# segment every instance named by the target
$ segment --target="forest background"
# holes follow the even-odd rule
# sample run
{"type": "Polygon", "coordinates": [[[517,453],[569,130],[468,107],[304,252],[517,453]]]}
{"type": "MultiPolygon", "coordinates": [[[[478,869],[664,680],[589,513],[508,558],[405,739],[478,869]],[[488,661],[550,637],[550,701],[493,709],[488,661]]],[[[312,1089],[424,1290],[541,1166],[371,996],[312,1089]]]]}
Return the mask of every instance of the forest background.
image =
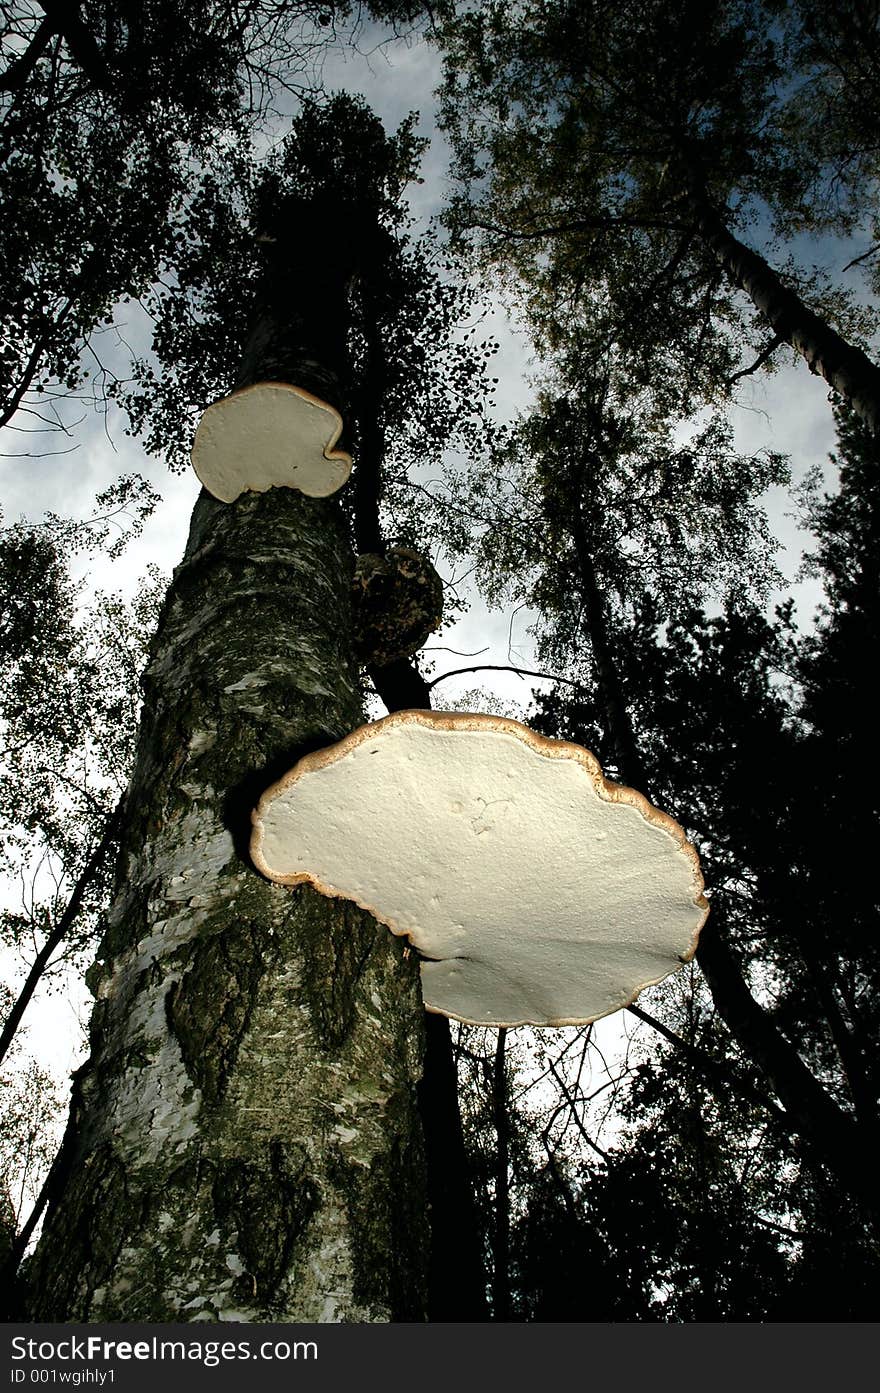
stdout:
{"type": "Polygon", "coordinates": [[[877,953],[871,859],[877,824],[870,654],[877,628],[875,281],[878,20],[875,5],[752,4],[374,6],[360,15],[330,5],[4,5],[3,226],[4,516],[0,552],[7,1027],[2,1140],[9,1248],[19,1257],[57,1144],[69,1058],[40,1051],[104,929],[119,801],[129,777],[146,649],[196,490],[185,457],[200,410],[229,388],[252,290],[262,207],[280,193],[327,209],[357,182],[394,251],[351,293],[355,478],[350,523],[361,553],[397,542],[427,550],[446,581],[445,625],[416,663],[428,684],[451,668],[518,668],[526,675],[468,672],[434,692],[434,703],[519,714],[538,730],[588,744],[610,774],[643,790],[680,820],[700,848],[713,913],[697,965],[641,997],[634,1012],[580,1031],[456,1032],[459,1087],[488,1315],[501,1320],[869,1319],[876,1309],[877,953]],[[17,1028],[15,1001],[35,964],[40,987],[17,1028]],[[371,469],[379,512],[366,510],[371,469]]]}

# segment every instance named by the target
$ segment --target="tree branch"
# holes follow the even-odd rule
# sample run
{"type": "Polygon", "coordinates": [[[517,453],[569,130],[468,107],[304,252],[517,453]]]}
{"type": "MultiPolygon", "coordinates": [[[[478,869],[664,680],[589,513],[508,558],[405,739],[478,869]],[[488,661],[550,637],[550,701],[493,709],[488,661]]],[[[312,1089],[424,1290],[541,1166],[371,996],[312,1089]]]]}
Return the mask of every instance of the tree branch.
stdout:
{"type": "Polygon", "coordinates": [[[550,1063],[549,1070],[561,1091],[570,1111],[573,1120],[582,1138],[592,1150],[596,1152],[604,1162],[609,1163],[609,1155],[588,1134],[578,1113],[576,1104],[564,1080],[559,1073],[555,1065],[550,1063]]]}
{"type": "Polygon", "coordinates": [[[83,72],[99,90],[109,91],[112,86],[112,78],[104,58],[93,36],[79,14],[79,6],[71,0],[39,0],[40,7],[52,23],[53,29],[64,38],[71,55],[83,72]]]}
{"type": "Polygon", "coordinates": [[[762,351],[750,367],[740,370],[729,378],[726,385],[730,387],[737,381],[754,374],[767,362],[776,350],[785,340],[777,333],[762,351]]]}
{"type": "Polygon", "coordinates": [[[0,91],[15,92],[22,89],[45,51],[52,36],[56,31],[55,22],[46,15],[40,23],[26,48],[7,68],[0,78],[0,91]]]}
{"type": "Polygon", "coordinates": [[[575,218],[570,221],[527,230],[521,230],[477,220],[469,221],[466,225],[467,229],[487,232],[507,240],[539,240],[580,231],[606,231],[616,227],[636,229],[648,228],[656,230],[689,232],[688,225],[675,220],[661,219],[647,219],[637,216],[630,217],[617,217],[601,216],[593,218],[575,218]]]}
{"type": "Polygon", "coordinates": [[[649,1026],[680,1051],[704,1074],[710,1087],[715,1091],[721,1086],[725,1086],[769,1113],[774,1120],[790,1133],[795,1130],[790,1117],[771,1100],[755,1088],[735,1076],[728,1066],[715,1059],[704,1050],[676,1033],[659,1020],[634,1004],[630,1004],[626,1009],[637,1018],[649,1026]]]}
{"type": "Polygon", "coordinates": [[[49,961],[66,936],[79,914],[85,894],[100,869],[106,855],[116,838],[121,821],[124,799],[120,799],[108,818],[101,836],[76,883],[64,911],[55,927],[47,936],[33,963],[25,981],[0,1034],[0,1063],[6,1055],[26,1009],[49,961]]]}
{"type": "Polygon", "coordinates": [[[755,999],[726,940],[717,914],[712,914],[702,930],[696,956],[720,1014],[736,1039],[766,1076],[795,1126],[817,1160],[831,1167],[846,1187],[861,1200],[876,1225],[880,1220],[880,1206],[875,1175],[876,1151],[855,1120],[840,1109],[802,1060],[796,1049],[786,1040],[766,1010],[755,999]]]}
{"type": "Polygon", "coordinates": [[[533,670],[524,669],[508,665],[499,665],[487,664],[453,670],[434,678],[426,684],[429,691],[440,682],[451,677],[484,671],[498,671],[511,672],[523,678],[530,676],[567,685],[580,690],[588,690],[586,684],[554,674],[533,670]]]}
{"type": "Polygon", "coordinates": [[[864,253],[854,258],[842,268],[842,272],[845,272],[875,255],[880,249],[880,242],[870,248],[864,253]]]}

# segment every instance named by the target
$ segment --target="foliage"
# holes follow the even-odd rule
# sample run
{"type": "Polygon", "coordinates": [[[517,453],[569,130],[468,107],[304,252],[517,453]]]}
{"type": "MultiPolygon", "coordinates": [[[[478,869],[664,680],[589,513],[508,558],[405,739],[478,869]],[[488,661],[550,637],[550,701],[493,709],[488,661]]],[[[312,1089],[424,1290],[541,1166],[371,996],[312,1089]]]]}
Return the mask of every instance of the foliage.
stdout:
{"type": "MultiPolygon", "coordinates": [[[[701,423],[667,423],[652,413],[650,399],[614,392],[608,380],[590,383],[573,372],[546,377],[535,410],[496,430],[479,457],[447,466],[443,491],[433,491],[433,510],[443,518],[452,555],[475,555],[483,592],[490,603],[518,603],[538,613],[541,661],[566,665],[581,644],[584,597],[577,578],[587,556],[604,593],[629,609],[648,590],[669,613],[706,600],[765,595],[780,578],[773,561],[775,545],[760,500],[770,486],[787,481],[787,461],[772,451],[745,457],[734,449],[730,424],[718,414],[701,423]]],[[[429,512],[424,496],[419,511],[429,512]]]]}
{"type": "MultiPolygon", "coordinates": [[[[143,481],[135,478],[123,481],[98,499],[99,512],[82,524],[52,516],[41,525],[13,524],[0,531],[0,593],[4,618],[0,634],[0,866],[8,887],[7,905],[0,917],[3,946],[28,961],[52,932],[128,780],[140,703],[139,682],[149,636],[164,588],[162,578],[152,569],[132,600],[100,592],[84,604],[82,583],[73,582],[69,568],[76,551],[117,554],[120,545],[139,529],[141,516],[153,501],[143,481]],[[134,511],[134,522],[123,528],[129,509],[134,511]]],[[[79,918],[53,963],[80,962],[93,943],[108,892],[110,863],[104,863],[89,883],[79,918]]]]}
{"type": "Polygon", "coordinates": [[[484,273],[493,269],[519,300],[542,352],[578,333],[589,376],[596,377],[610,351],[623,360],[634,384],[649,387],[668,412],[688,414],[706,402],[726,400],[751,358],[768,365],[783,342],[801,345],[797,321],[810,306],[820,317],[810,328],[821,335],[824,321],[860,343],[874,322],[836,285],[773,238],[796,231],[849,233],[874,206],[873,152],[850,159],[851,145],[825,144],[823,127],[808,118],[823,101],[853,111],[855,98],[834,95],[856,77],[856,64],[842,70],[831,53],[805,38],[799,7],[752,0],[696,0],[673,8],[654,0],[498,4],[489,0],[460,10],[442,31],[446,53],[445,123],[456,146],[463,189],[449,214],[453,227],[473,245],[484,273]],[[766,309],[777,294],[755,286],[770,270],[769,262],[796,297],[768,331],[766,309]],[[761,244],[762,258],[753,258],[751,279],[734,268],[742,259],[730,233],[761,244]]]}
{"type": "Polygon", "coordinates": [[[132,29],[128,7],[95,5],[87,16],[90,62],[54,25],[38,24],[30,6],[4,5],[6,47],[11,64],[23,45],[33,61],[7,89],[0,128],[0,158],[4,169],[0,255],[2,423],[6,425],[20,408],[43,427],[57,429],[62,418],[55,404],[68,394],[80,394],[94,381],[99,397],[106,374],[100,338],[112,324],[115,301],[137,299],[172,250],[175,220],[185,199],[189,161],[208,150],[212,130],[234,126],[238,95],[235,76],[221,60],[212,83],[204,86],[184,58],[197,35],[197,65],[207,57],[210,40],[193,8],[159,3],[140,13],[141,23],[132,29]]]}
{"type": "MultiPolygon", "coordinates": [[[[868,218],[877,237],[876,181],[878,152],[873,134],[880,119],[877,96],[880,91],[880,35],[876,5],[870,0],[842,0],[831,9],[815,0],[794,0],[781,8],[788,36],[788,47],[796,57],[800,78],[782,112],[782,134],[792,153],[785,203],[778,201],[776,216],[780,230],[789,234],[824,226],[849,225],[861,233],[868,218]],[[791,180],[793,170],[802,172],[799,183],[791,180]]],[[[863,261],[876,291],[878,263],[871,253],[863,261]]]]}
{"type": "MultiPolygon", "coordinates": [[[[225,181],[208,180],[194,199],[186,221],[187,248],[172,285],[157,288],[147,300],[154,323],[154,358],[138,362],[134,389],[115,391],[149,451],[163,454],[174,468],[187,468],[192,431],[201,411],[234,384],[255,301],[266,274],[266,249],[276,256],[281,238],[286,262],[296,268],[312,263],[312,242],[325,217],[341,224],[351,262],[347,300],[349,368],[345,439],[355,456],[355,489],[342,497],[353,506],[364,476],[375,475],[377,499],[387,490],[389,507],[405,488],[409,469],[440,458],[444,450],[473,444],[481,434],[490,384],[484,371],[494,344],[476,344],[458,333],[459,324],[474,311],[475,294],[452,276],[449,262],[431,237],[412,238],[402,195],[415,176],[424,142],[416,138],[412,116],[390,137],[361,100],[339,93],[324,106],[306,105],[287,138],[258,173],[230,163],[225,181]]],[[[393,522],[400,542],[410,537],[406,519],[398,511],[393,522]]]]}
{"type": "MultiPolygon", "coordinates": [[[[14,1046],[11,1067],[5,1067],[0,1075],[0,1210],[8,1204],[8,1211],[2,1217],[13,1234],[20,1226],[37,1197],[38,1190],[57,1149],[57,1129],[63,1104],[57,1084],[33,1058],[24,1059],[20,1038],[14,1046]]],[[[0,985],[0,1010],[5,1018],[11,1003],[11,994],[6,986],[0,985]]],[[[0,1263],[6,1256],[0,1251],[0,1263]]]]}
{"type": "MultiPolygon", "coordinates": [[[[420,8],[393,0],[378,0],[371,6],[313,0],[260,0],[260,4],[156,0],[133,6],[113,0],[91,0],[83,8],[56,4],[41,9],[13,0],[3,4],[0,151],[4,174],[0,208],[0,426],[21,412],[31,429],[58,432],[68,426],[68,397],[102,406],[136,348],[130,348],[117,308],[145,297],[158,277],[172,281],[190,254],[189,237],[216,182],[228,178],[227,159],[240,168],[251,161],[251,141],[280,97],[291,99],[320,92],[319,62],[338,32],[357,33],[362,11],[399,25],[414,20],[420,8]]],[[[20,413],[14,430],[25,429],[20,413]]]]}
{"type": "MultiPolygon", "coordinates": [[[[876,779],[850,777],[854,759],[870,763],[873,693],[863,658],[877,632],[876,447],[864,429],[845,419],[841,427],[841,493],[815,501],[812,513],[818,543],[814,562],[826,580],[826,608],[816,633],[799,639],[786,609],[770,624],[756,609],[739,607],[710,619],[697,610],[672,618],[647,599],[633,623],[616,631],[615,651],[652,794],[696,839],[711,898],[711,919],[723,926],[767,1015],[867,1143],[876,1126],[878,1041],[877,894],[870,868],[878,821],[876,779]],[[842,867],[845,872],[846,913],[841,913],[842,867]]],[[[667,1319],[731,1319],[866,1318],[880,1281],[880,1260],[870,1216],[848,1197],[846,1223],[840,1222],[840,1178],[804,1139],[788,1114],[773,1105],[766,1078],[719,1019],[700,979],[653,996],[679,1043],[661,1048],[637,1074],[625,1111],[633,1126],[620,1173],[666,1191],[656,1197],[676,1242],[643,1223],[644,1243],[658,1242],[651,1264],[657,1275],[671,1262],[662,1303],[667,1319]],[[752,1251],[762,1287],[744,1282],[736,1263],[718,1287],[732,1255],[752,1251]],[[711,1163],[710,1177],[687,1184],[684,1160],[693,1153],[694,1165],[711,1163]],[[701,1269],[688,1245],[699,1230],[710,1253],[701,1269]],[[683,1189],[668,1191],[671,1158],[683,1189]]],[[[574,701],[560,691],[541,700],[538,729],[608,748],[603,708],[593,694],[574,701]]]]}

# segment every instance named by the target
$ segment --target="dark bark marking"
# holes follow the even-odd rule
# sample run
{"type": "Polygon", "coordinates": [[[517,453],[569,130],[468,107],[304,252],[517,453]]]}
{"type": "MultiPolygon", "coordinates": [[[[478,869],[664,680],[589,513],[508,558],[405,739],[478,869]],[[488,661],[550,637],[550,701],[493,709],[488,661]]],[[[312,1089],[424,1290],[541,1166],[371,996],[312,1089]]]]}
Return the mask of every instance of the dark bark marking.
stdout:
{"type": "MultiPolygon", "coordinates": [[[[66,1182],[63,1229],[54,1231],[52,1244],[46,1246],[41,1258],[38,1287],[25,1297],[29,1318],[35,1320],[86,1319],[92,1294],[110,1278],[127,1235],[142,1223],[144,1204],[130,1195],[124,1168],[106,1142],[92,1152],[86,1165],[57,1178],[66,1182]],[[94,1212],[101,1213],[101,1224],[94,1224],[94,1212]]],[[[22,1277],[27,1292],[28,1266],[25,1262],[22,1277]]]]}
{"type": "Polygon", "coordinates": [[[263,760],[227,791],[223,806],[223,822],[232,837],[235,850],[241,861],[250,866],[250,841],[253,828],[252,813],[267,789],[285,775],[306,755],[336,743],[340,738],[340,733],[321,730],[275,754],[268,760],[263,760]]]}
{"type": "MultiPolygon", "coordinates": [[[[402,1147],[398,1142],[390,1153],[373,1162],[366,1177],[360,1172],[352,1184],[351,1170],[341,1159],[332,1174],[345,1198],[347,1216],[353,1238],[353,1294],[356,1301],[368,1308],[379,1301],[388,1307],[390,1322],[420,1322],[426,1320],[429,1229],[426,1222],[424,1182],[425,1168],[424,1152],[418,1132],[409,1126],[413,1141],[402,1147]]],[[[389,1108],[404,1106],[403,1098],[389,1102],[389,1108]]]]}
{"type": "Polygon", "coordinates": [[[263,1303],[270,1302],[288,1271],[295,1246],[319,1207],[319,1192],[308,1173],[306,1160],[299,1149],[276,1141],[269,1144],[255,1161],[246,1163],[234,1161],[216,1166],[213,1187],[214,1209],[224,1228],[235,1229],[238,1251],[246,1270],[232,1289],[241,1300],[252,1303],[256,1297],[263,1303]]]}
{"type": "Polygon", "coordinates": [[[430,695],[430,686],[418,670],[414,661],[400,659],[384,666],[370,666],[367,673],[380,698],[390,712],[407,709],[429,709],[431,704],[430,695]]]}
{"type": "Polygon", "coordinates": [[[190,961],[184,977],[170,988],[166,1001],[168,1025],[179,1046],[187,1073],[209,1104],[219,1103],[222,1099],[255,1003],[259,986],[267,966],[267,944],[264,936],[254,932],[250,924],[238,922],[221,933],[201,938],[188,946],[190,961]]]}
{"type": "Polygon", "coordinates": [[[357,1001],[364,974],[378,942],[384,942],[390,931],[351,902],[341,899],[329,901],[307,886],[298,892],[302,898],[297,923],[297,930],[301,940],[304,969],[303,984],[308,1001],[313,1028],[322,1047],[328,1051],[335,1051],[347,1038],[356,1019],[357,1001]]]}

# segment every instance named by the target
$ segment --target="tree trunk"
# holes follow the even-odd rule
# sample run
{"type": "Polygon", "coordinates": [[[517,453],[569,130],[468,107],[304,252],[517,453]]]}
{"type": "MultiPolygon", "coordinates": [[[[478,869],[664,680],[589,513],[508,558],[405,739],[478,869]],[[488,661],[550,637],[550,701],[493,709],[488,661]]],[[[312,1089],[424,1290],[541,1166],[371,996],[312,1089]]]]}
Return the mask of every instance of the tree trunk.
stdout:
{"type": "Polygon", "coordinates": [[[128,798],[118,896],[92,983],[98,994],[91,1058],[76,1080],[67,1160],[29,1279],[32,1318],[46,1320],[224,1320],[352,1321],[421,1319],[424,1310],[423,1154],[414,1101],[423,1048],[418,964],[388,931],[349,903],[267,884],[250,867],[246,840],[255,794],[305,750],[336,740],[359,722],[360,712],[344,623],[352,563],[334,504],[274,489],[227,506],[203,495],[196,507],[187,555],[174,580],[151,660],[138,764],[128,798]]]}
{"type": "Polygon", "coordinates": [[[79,5],[71,0],[38,0],[40,7],[51,22],[56,32],[63,37],[72,56],[94,87],[104,91],[111,90],[112,79],[102,54],[93,36],[79,13],[79,5]]]}
{"type": "Polygon", "coordinates": [[[13,1042],[24,1014],[56,950],[61,946],[79,915],[84,896],[110,854],[117,837],[123,806],[121,799],[107,819],[99,841],[92,851],[80,875],[75,883],[66,907],[56,923],[47,934],[43,944],[37,953],[25,980],[0,1032],[0,1065],[4,1059],[13,1042]]]}
{"type": "Polygon", "coordinates": [[[843,1111],[804,1063],[794,1046],[786,1040],[768,1013],[753,996],[741,968],[727,942],[715,910],[701,932],[696,958],[708,985],[718,1012],[741,1048],[766,1077],[815,1161],[828,1167],[846,1191],[859,1201],[875,1229],[880,1230],[880,1199],[877,1192],[875,1134],[843,1111]]]}
{"type": "Polygon", "coordinates": [[[796,293],[784,285],[765,259],[738,240],[726,226],[701,189],[691,191],[689,203],[698,231],[732,282],[747,294],[781,341],[789,343],[806,361],[812,372],[821,375],[875,433],[880,431],[880,370],[863,351],[844,340],[823,318],[808,308],[796,293]]]}
{"type": "MultiPolygon", "coordinates": [[[[423,1144],[415,1100],[424,1044],[418,962],[388,930],[348,902],[269,884],[254,871],[248,853],[251,810],[264,789],[305,752],[337,740],[362,721],[349,618],[353,561],[339,504],[275,488],[226,505],[203,493],[196,504],[184,561],[175,573],[147,670],[139,751],[123,823],[117,894],[91,984],[99,999],[92,1022],[92,1055],[75,1080],[69,1128],[55,1172],[46,1226],[26,1276],[32,1319],[79,1321],[416,1321],[424,1319],[427,1254],[423,1144]]],[[[345,271],[330,238],[306,286],[295,255],[306,239],[278,237],[269,255],[274,298],[263,294],[239,384],[271,375],[338,401],[344,338],[337,315],[335,344],[328,337],[328,287],[341,305],[345,271]]]]}
{"type": "MultiPolygon", "coordinates": [[[[791,1122],[816,1161],[829,1167],[849,1193],[858,1199],[875,1225],[880,1221],[875,1171],[875,1154],[873,1129],[864,1129],[838,1106],[752,993],[738,961],[727,942],[715,906],[701,932],[696,957],[718,1011],[739,1046],[765,1076],[791,1122]]],[[[621,778],[637,787],[649,799],[652,795],[611,652],[603,594],[597,577],[576,504],[570,522],[576,543],[585,604],[586,627],[597,664],[607,732],[619,757],[621,778]]]]}
{"type": "Polygon", "coordinates": [[[506,1029],[498,1030],[492,1073],[492,1112],[496,1137],[494,1221],[492,1235],[493,1274],[492,1289],[493,1321],[508,1322],[511,1316],[510,1283],[510,1127],[508,1111],[506,1061],[505,1057],[506,1029]]]}
{"type": "Polygon", "coordinates": [[[644,792],[647,778],[630,720],[622,685],[612,651],[606,599],[597,577],[583,515],[584,500],[582,496],[573,503],[571,517],[571,528],[577,559],[584,605],[585,624],[596,668],[597,682],[604,715],[606,732],[614,751],[620,780],[644,792]]]}

